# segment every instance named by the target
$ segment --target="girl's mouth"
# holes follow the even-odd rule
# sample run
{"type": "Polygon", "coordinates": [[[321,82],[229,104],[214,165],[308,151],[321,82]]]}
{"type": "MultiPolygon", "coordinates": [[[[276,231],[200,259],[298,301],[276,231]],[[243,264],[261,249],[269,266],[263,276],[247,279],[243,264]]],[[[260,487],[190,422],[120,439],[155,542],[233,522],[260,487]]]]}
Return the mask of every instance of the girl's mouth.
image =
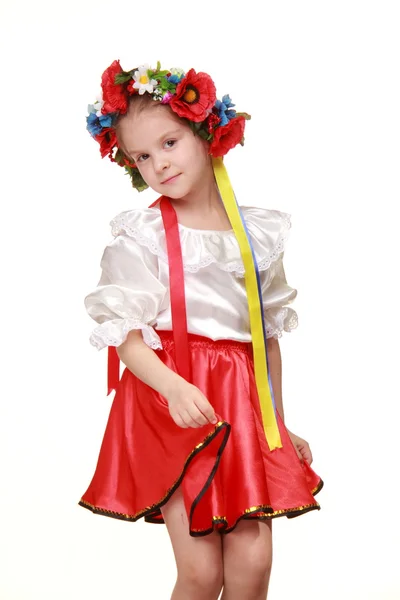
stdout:
{"type": "Polygon", "coordinates": [[[175,181],[179,176],[180,174],[177,175],[172,177],[160,183],[163,183],[161,184],[171,183],[175,181]]]}

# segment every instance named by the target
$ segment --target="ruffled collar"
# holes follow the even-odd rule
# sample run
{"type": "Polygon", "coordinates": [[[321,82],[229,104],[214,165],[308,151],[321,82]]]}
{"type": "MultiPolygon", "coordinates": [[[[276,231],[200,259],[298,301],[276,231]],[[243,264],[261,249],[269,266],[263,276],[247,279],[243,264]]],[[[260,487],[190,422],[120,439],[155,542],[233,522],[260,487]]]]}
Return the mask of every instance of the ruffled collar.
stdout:
{"type": "MultiPolygon", "coordinates": [[[[244,268],[240,253],[239,246],[233,230],[221,231],[215,231],[195,229],[179,224],[182,252],[185,271],[194,273],[201,269],[213,264],[222,270],[235,273],[239,276],[244,276],[244,268]]],[[[242,212],[248,229],[259,270],[266,270],[283,252],[291,225],[290,214],[279,211],[255,207],[241,207],[242,212]]],[[[166,238],[160,208],[155,208],[136,209],[125,211],[116,216],[111,222],[112,233],[115,237],[121,234],[125,234],[133,238],[141,245],[146,247],[163,261],[168,262],[166,246],[166,238]]]]}

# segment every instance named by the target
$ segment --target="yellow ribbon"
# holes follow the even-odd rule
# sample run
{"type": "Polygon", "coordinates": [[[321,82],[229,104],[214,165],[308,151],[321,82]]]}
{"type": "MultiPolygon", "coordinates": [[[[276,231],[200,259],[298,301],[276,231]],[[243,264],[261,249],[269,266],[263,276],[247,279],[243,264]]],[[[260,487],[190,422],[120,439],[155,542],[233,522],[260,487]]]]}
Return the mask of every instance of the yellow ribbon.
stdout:
{"type": "Polygon", "coordinates": [[[270,450],[282,447],[280,435],[269,385],[266,349],[265,344],[262,317],[262,306],[258,291],[258,285],[252,251],[227,172],[221,158],[213,158],[213,167],[216,180],[224,206],[238,242],[245,270],[245,283],[248,303],[253,351],[255,376],[265,434],[270,450]]]}

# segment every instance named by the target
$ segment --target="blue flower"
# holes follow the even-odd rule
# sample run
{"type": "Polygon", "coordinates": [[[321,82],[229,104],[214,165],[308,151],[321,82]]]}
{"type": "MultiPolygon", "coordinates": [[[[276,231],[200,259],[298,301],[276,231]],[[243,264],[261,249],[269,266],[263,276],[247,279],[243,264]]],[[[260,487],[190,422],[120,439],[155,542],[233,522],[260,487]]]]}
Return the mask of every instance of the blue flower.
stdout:
{"type": "Polygon", "coordinates": [[[176,85],[180,82],[183,77],[183,75],[179,75],[173,74],[174,75],[170,75],[167,79],[169,80],[167,81],[176,85]]]}
{"type": "Polygon", "coordinates": [[[214,107],[217,109],[219,118],[221,119],[219,126],[224,126],[232,119],[236,116],[236,111],[231,108],[235,106],[232,102],[229,95],[223,95],[222,101],[216,100],[214,107]]]}
{"type": "Polygon", "coordinates": [[[102,115],[98,116],[93,112],[86,117],[87,123],[87,129],[92,136],[94,137],[100,134],[104,128],[110,127],[112,123],[112,115],[102,115]]]}

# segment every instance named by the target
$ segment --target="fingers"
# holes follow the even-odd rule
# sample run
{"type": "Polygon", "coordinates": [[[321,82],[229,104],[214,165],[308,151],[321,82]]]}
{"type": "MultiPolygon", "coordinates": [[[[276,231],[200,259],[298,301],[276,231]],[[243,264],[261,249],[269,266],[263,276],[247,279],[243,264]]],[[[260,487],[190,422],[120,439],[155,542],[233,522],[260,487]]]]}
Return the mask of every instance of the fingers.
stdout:
{"type": "Polygon", "coordinates": [[[195,407],[188,407],[187,409],[181,408],[176,411],[172,412],[171,415],[177,425],[183,428],[199,428],[205,425],[207,421],[200,411],[195,407]]]}
{"type": "Polygon", "coordinates": [[[208,422],[214,424],[218,421],[217,420],[214,409],[208,400],[203,396],[199,396],[196,400],[196,404],[198,408],[201,412],[205,419],[205,423],[204,424],[208,422]]]}
{"type": "Polygon", "coordinates": [[[185,423],[190,427],[196,428],[204,426],[206,424],[206,420],[197,408],[193,406],[189,406],[187,409],[181,411],[181,416],[185,423]]]}
{"type": "Polygon", "coordinates": [[[302,462],[306,461],[310,466],[313,461],[311,450],[308,442],[300,437],[295,435],[288,430],[289,436],[292,442],[298,456],[301,461],[302,462]]]}
{"type": "Polygon", "coordinates": [[[190,427],[193,428],[201,428],[209,423],[216,424],[217,420],[214,409],[208,400],[200,390],[191,384],[185,382],[184,386],[178,388],[172,397],[167,399],[169,408],[170,415],[178,426],[184,428],[190,427]]]}
{"type": "Polygon", "coordinates": [[[178,426],[188,428],[186,427],[198,428],[210,423],[216,424],[217,420],[214,410],[207,400],[201,403],[202,409],[193,403],[184,408],[182,407],[177,408],[171,415],[178,426]]]}
{"type": "Polygon", "coordinates": [[[309,444],[306,441],[300,448],[301,455],[300,458],[305,461],[306,461],[310,466],[313,460],[313,459],[309,444]]]}
{"type": "Polygon", "coordinates": [[[301,451],[295,446],[295,449],[299,459],[302,460],[304,459],[304,457],[301,451]]]}
{"type": "Polygon", "coordinates": [[[183,421],[182,417],[178,414],[174,415],[171,415],[174,421],[179,427],[184,428],[188,428],[188,425],[183,421]]]}

